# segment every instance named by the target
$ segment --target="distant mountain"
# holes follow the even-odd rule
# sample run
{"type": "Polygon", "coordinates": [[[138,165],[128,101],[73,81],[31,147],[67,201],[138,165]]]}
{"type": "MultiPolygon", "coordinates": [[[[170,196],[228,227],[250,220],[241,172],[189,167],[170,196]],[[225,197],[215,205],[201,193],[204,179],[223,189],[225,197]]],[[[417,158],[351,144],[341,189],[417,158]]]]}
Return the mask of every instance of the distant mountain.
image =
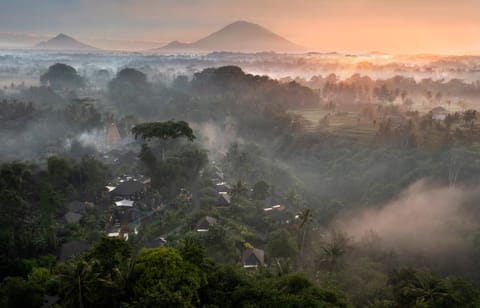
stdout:
{"type": "Polygon", "coordinates": [[[192,43],[184,43],[176,41],[172,42],[165,46],[154,50],[160,52],[190,52],[194,51],[203,52],[221,51],[242,52],[263,52],[267,51],[284,52],[304,52],[305,48],[295,44],[263,27],[256,24],[244,21],[237,21],[213,33],[206,37],[192,43]]]}
{"type": "Polygon", "coordinates": [[[65,50],[86,51],[92,51],[98,49],[94,47],[83,43],[67,35],[63,34],[60,34],[55,37],[49,40],[38,43],[34,47],[38,49],[55,50],[65,50]]]}

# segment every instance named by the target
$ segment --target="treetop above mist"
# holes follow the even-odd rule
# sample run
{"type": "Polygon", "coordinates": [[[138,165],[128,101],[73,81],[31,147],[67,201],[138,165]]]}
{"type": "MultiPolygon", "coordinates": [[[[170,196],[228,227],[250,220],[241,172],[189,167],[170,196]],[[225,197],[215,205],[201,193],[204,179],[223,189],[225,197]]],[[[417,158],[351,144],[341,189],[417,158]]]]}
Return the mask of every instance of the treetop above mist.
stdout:
{"type": "Polygon", "coordinates": [[[49,67],[48,71],[42,75],[41,74],[40,81],[42,85],[49,84],[52,88],[57,89],[74,89],[82,87],[85,85],[85,79],[79,75],[75,69],[71,66],[66,64],[61,63],[57,63],[49,67]]]}
{"type": "Polygon", "coordinates": [[[173,139],[181,137],[185,137],[189,140],[192,141],[196,138],[192,130],[187,122],[183,121],[174,121],[170,120],[165,122],[155,122],[143,123],[136,126],[132,128],[132,132],[135,136],[136,139],[139,136],[146,140],[153,138],[157,138],[165,140],[168,139],[173,139]]]}

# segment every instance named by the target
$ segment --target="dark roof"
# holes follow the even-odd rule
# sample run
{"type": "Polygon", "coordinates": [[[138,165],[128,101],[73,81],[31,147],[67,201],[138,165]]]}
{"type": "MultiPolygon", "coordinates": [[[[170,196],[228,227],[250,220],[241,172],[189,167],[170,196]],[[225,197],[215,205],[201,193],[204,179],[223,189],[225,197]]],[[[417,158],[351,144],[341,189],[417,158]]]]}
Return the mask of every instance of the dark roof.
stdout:
{"type": "Polygon", "coordinates": [[[268,211],[267,214],[270,219],[277,222],[282,222],[287,220],[290,218],[290,214],[288,212],[284,211],[283,211],[271,210],[273,211],[268,211]]]}
{"type": "Polygon", "coordinates": [[[139,181],[135,181],[131,180],[132,181],[127,181],[119,183],[119,184],[111,193],[115,195],[126,196],[132,195],[136,193],[142,192],[144,189],[144,185],[143,183],[139,181]]]}
{"type": "Polygon", "coordinates": [[[447,113],[447,110],[444,108],[440,106],[438,106],[434,108],[430,111],[433,113],[447,113]]]}
{"type": "Polygon", "coordinates": [[[221,206],[226,206],[230,205],[231,201],[231,196],[228,194],[221,194],[219,195],[218,204],[216,205],[221,206]]]}
{"type": "Polygon", "coordinates": [[[209,216],[206,216],[202,218],[197,222],[196,229],[208,230],[210,226],[214,225],[217,223],[217,219],[213,217],[209,216]]]}
{"type": "Polygon", "coordinates": [[[43,304],[42,304],[41,308],[47,308],[51,307],[59,301],[61,299],[57,296],[53,296],[45,295],[43,300],[43,304]]]}
{"type": "Polygon", "coordinates": [[[83,212],[84,211],[86,206],[85,202],[75,201],[73,201],[68,204],[68,208],[70,212],[79,213],[83,212]]]}
{"type": "Polygon", "coordinates": [[[66,260],[80,255],[92,246],[92,245],[85,241],[75,240],[64,243],[60,248],[58,254],[59,259],[62,260],[66,260]]]}
{"type": "Polygon", "coordinates": [[[231,190],[231,186],[228,184],[224,182],[220,182],[222,183],[219,183],[215,185],[216,187],[217,192],[229,192],[231,190]]]}
{"type": "Polygon", "coordinates": [[[245,266],[263,266],[264,264],[264,250],[255,248],[251,248],[244,251],[242,257],[242,264],[245,266]]]}
{"type": "Polygon", "coordinates": [[[147,241],[143,246],[146,248],[155,248],[160,247],[165,245],[167,241],[162,237],[159,238],[147,241]]]}
{"type": "Polygon", "coordinates": [[[79,223],[78,222],[83,218],[83,215],[81,214],[69,211],[64,216],[65,222],[69,224],[79,223]]]}

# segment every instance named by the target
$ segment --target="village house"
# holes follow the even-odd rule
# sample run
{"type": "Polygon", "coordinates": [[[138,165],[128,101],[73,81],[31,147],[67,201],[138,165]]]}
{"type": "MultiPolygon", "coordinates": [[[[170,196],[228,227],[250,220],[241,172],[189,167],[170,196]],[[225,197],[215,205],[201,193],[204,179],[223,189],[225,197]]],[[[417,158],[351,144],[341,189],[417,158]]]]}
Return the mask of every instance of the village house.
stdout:
{"type": "Polygon", "coordinates": [[[83,215],[78,213],[68,211],[63,217],[63,218],[62,222],[66,224],[74,224],[79,223],[82,218],[83,218],[83,215]]]}
{"type": "Polygon", "coordinates": [[[231,204],[231,196],[229,193],[225,192],[220,192],[218,197],[216,206],[219,207],[229,207],[231,204]]]}
{"type": "Polygon", "coordinates": [[[134,201],[125,199],[121,199],[123,200],[117,201],[114,202],[116,207],[133,207],[134,203],[136,202],[134,201]]]}
{"type": "Polygon", "coordinates": [[[219,193],[224,193],[230,192],[231,188],[231,186],[225,182],[220,182],[216,184],[216,191],[219,193]]]}
{"type": "Polygon", "coordinates": [[[195,229],[198,232],[205,232],[209,231],[209,228],[214,225],[217,224],[217,219],[213,217],[209,216],[206,216],[202,218],[197,222],[195,229]]]}
{"type": "Polygon", "coordinates": [[[109,183],[106,187],[110,194],[113,199],[116,200],[126,199],[127,200],[137,201],[142,199],[150,184],[150,178],[146,178],[142,176],[138,177],[128,176],[123,176],[115,179],[109,183]]]}
{"type": "Polygon", "coordinates": [[[259,266],[263,266],[265,265],[264,258],[264,254],[265,256],[264,250],[255,248],[249,248],[251,249],[246,249],[243,253],[241,258],[241,262],[244,268],[258,268],[259,266]]]}
{"type": "Polygon", "coordinates": [[[80,255],[91,247],[91,244],[85,241],[76,240],[72,240],[63,244],[58,251],[57,254],[58,259],[63,261],[76,257],[80,255]]]}
{"type": "Polygon", "coordinates": [[[274,206],[266,208],[263,209],[268,218],[268,219],[277,224],[283,225],[284,224],[289,224],[291,219],[291,215],[286,211],[286,207],[283,205],[274,205],[274,206]]]}
{"type": "Polygon", "coordinates": [[[88,203],[86,202],[77,201],[73,201],[69,203],[68,202],[67,209],[68,211],[63,215],[59,221],[60,223],[65,224],[75,224],[79,222],[84,217],[86,206],[87,208],[88,203]]]}
{"type": "Polygon", "coordinates": [[[71,201],[67,206],[69,212],[79,213],[83,213],[85,210],[86,206],[86,202],[76,201],[71,201]]]}
{"type": "Polygon", "coordinates": [[[432,115],[432,120],[440,121],[444,121],[449,113],[448,112],[445,108],[439,106],[434,108],[430,111],[432,115]]]}
{"type": "Polygon", "coordinates": [[[146,248],[156,248],[164,246],[167,242],[167,240],[163,237],[159,237],[148,241],[144,243],[143,247],[146,248]]]}

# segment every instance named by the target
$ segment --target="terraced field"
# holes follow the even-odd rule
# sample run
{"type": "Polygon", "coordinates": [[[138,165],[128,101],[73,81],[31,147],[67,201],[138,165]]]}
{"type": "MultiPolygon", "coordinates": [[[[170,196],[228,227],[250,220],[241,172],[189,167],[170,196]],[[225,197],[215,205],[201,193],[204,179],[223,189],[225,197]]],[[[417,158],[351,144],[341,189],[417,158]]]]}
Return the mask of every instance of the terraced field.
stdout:
{"type": "Polygon", "coordinates": [[[329,124],[326,130],[344,137],[351,138],[360,141],[368,141],[372,139],[376,132],[376,129],[370,120],[360,117],[358,113],[352,112],[347,112],[337,113],[331,112],[319,107],[311,107],[309,108],[295,109],[289,110],[289,112],[301,115],[311,122],[308,128],[309,131],[313,131],[317,129],[319,123],[326,115],[330,114],[329,119],[329,124]]]}

